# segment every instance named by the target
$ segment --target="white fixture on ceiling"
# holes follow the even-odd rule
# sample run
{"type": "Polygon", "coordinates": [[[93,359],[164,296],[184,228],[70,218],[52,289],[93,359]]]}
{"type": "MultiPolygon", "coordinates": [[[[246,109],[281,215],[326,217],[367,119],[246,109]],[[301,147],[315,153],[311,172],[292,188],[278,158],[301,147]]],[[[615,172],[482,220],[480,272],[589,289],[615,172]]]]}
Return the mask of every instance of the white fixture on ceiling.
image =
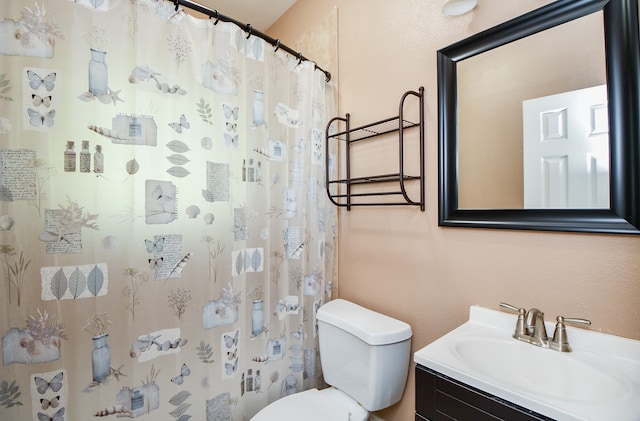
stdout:
{"type": "Polygon", "coordinates": [[[477,0],[444,0],[442,8],[443,13],[450,16],[456,16],[461,15],[470,11],[475,8],[477,4],[477,0]]]}

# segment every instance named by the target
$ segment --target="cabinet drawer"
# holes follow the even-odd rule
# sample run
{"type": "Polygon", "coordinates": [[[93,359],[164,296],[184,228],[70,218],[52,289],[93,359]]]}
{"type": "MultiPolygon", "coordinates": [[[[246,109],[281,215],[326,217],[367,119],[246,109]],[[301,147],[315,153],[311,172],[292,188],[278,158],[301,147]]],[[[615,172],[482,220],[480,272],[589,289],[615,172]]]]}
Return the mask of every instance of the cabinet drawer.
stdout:
{"type": "Polygon", "coordinates": [[[452,420],[494,421],[498,420],[521,421],[539,420],[552,421],[553,419],[539,414],[450,378],[424,367],[416,365],[416,410],[417,414],[431,421],[452,420]]]}

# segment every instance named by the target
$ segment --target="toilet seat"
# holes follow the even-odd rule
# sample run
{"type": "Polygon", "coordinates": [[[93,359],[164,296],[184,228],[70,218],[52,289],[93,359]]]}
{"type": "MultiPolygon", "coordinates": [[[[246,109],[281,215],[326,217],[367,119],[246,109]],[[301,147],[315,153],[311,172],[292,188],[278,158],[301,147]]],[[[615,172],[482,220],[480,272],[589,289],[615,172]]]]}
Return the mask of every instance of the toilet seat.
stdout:
{"type": "Polygon", "coordinates": [[[324,389],[325,390],[311,389],[284,397],[272,403],[257,413],[250,421],[351,421],[367,420],[368,412],[345,394],[334,388],[324,389]]]}

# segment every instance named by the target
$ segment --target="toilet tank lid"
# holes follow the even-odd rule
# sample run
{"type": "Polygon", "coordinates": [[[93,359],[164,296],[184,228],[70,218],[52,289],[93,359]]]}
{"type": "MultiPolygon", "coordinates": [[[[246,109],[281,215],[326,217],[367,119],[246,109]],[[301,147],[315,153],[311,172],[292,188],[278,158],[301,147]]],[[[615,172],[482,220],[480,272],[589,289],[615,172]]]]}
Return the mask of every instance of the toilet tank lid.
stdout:
{"type": "Polygon", "coordinates": [[[370,345],[382,345],[400,342],[410,338],[412,334],[411,326],[406,323],[366,308],[343,299],[335,299],[325,304],[318,309],[317,316],[318,320],[333,325],[354,335],[370,345]]]}

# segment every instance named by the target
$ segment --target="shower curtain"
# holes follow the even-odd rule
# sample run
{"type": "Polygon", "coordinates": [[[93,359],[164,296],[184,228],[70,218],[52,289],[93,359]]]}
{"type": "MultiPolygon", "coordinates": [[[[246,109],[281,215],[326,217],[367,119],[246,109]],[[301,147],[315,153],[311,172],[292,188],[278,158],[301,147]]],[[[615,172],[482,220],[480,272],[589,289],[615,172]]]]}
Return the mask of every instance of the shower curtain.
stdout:
{"type": "Polygon", "coordinates": [[[325,167],[324,126],[333,113],[333,91],[312,62],[301,61],[234,25],[190,16],[169,2],[148,0],[3,0],[0,13],[0,330],[3,363],[0,369],[0,420],[86,420],[102,417],[166,420],[247,420],[268,403],[295,392],[323,385],[318,350],[316,312],[330,298],[336,240],[336,211],[328,204],[324,190],[325,167]]]}

